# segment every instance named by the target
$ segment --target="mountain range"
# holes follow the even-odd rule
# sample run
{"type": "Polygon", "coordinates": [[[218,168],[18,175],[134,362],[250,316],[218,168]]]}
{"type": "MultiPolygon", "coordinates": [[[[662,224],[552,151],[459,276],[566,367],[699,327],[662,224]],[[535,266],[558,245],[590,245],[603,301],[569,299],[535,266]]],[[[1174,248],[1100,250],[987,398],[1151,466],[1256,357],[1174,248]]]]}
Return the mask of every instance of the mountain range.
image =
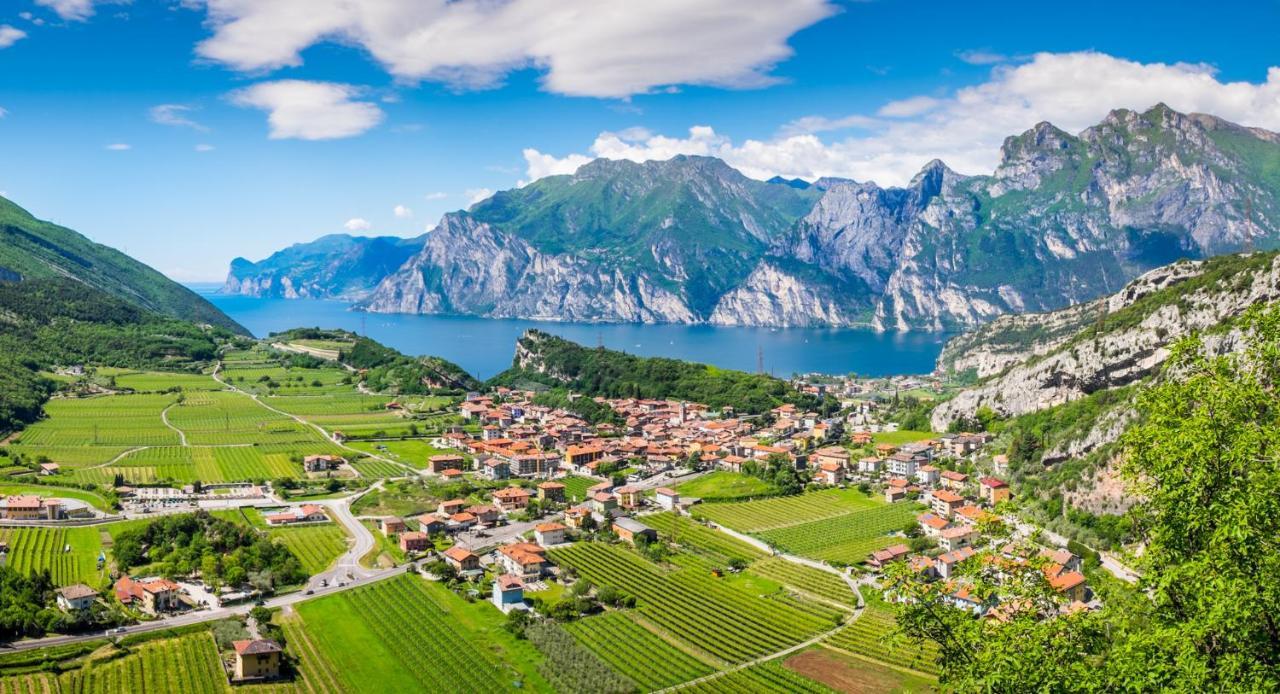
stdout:
{"type": "Polygon", "coordinates": [[[223,291],[260,295],[360,297],[356,306],[374,312],[436,313],[581,321],[698,323],[775,326],[866,326],[887,330],[956,330],[978,325],[1004,314],[1053,310],[1108,294],[1145,272],[1181,258],[1197,259],[1242,250],[1275,247],[1280,239],[1280,135],[1201,114],[1184,114],[1160,104],[1144,112],[1119,110],[1075,136],[1044,122],[1003,142],[1000,163],[991,175],[964,176],[933,160],[901,188],[840,179],[756,181],[715,158],[685,156],[641,163],[595,159],[571,175],[547,177],[444,216],[434,231],[400,245],[346,237],[295,246],[259,264],[236,261],[223,291]]]}

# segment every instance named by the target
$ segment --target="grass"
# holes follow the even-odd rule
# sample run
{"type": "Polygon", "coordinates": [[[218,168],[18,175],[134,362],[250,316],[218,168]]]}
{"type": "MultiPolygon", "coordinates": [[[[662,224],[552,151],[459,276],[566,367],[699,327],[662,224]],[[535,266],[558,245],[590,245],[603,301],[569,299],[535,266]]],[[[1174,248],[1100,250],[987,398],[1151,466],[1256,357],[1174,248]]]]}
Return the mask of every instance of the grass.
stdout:
{"type": "Polygon", "coordinates": [[[328,569],[341,554],[346,551],[348,546],[346,533],[339,524],[331,522],[288,528],[274,528],[268,531],[269,535],[283,543],[299,560],[304,571],[312,576],[328,569]]]}
{"type": "Polygon", "coordinates": [[[940,435],[929,431],[907,430],[900,430],[892,432],[880,432],[872,434],[873,444],[888,444],[898,446],[909,443],[935,438],[940,435]]]}
{"type": "Polygon", "coordinates": [[[0,484],[0,496],[32,494],[45,497],[74,499],[85,502],[102,511],[109,512],[112,507],[110,502],[100,494],[92,491],[49,485],[7,484],[0,484]]]}
{"type": "Polygon", "coordinates": [[[741,532],[756,532],[834,517],[883,504],[880,500],[871,497],[855,489],[829,489],[816,492],[745,502],[719,503],[697,506],[691,511],[695,517],[707,519],[741,532]]]}
{"type": "Polygon", "coordinates": [[[595,485],[600,483],[600,480],[592,478],[580,476],[565,476],[567,477],[557,478],[555,481],[565,485],[565,492],[567,501],[580,501],[585,500],[586,494],[586,490],[595,485]]]}
{"type": "Polygon", "coordinates": [[[715,471],[696,479],[676,485],[674,489],[684,496],[700,498],[704,500],[736,500],[749,498],[773,496],[777,493],[773,486],[758,478],[744,474],[726,471],[715,471]]]}
{"type": "Polygon", "coordinates": [[[565,629],[616,671],[632,679],[647,691],[662,689],[709,674],[713,671],[713,667],[642,626],[625,613],[615,611],[566,624],[565,629]]]}
{"type": "Polygon", "coordinates": [[[407,464],[418,469],[426,469],[430,457],[436,455],[462,455],[470,460],[470,456],[453,449],[442,449],[432,446],[427,439],[406,439],[404,440],[374,441],[353,441],[348,444],[352,448],[407,464]],[[387,448],[382,451],[379,446],[387,448]]]}
{"type": "Polygon", "coordinates": [[[35,527],[31,528],[0,528],[0,540],[9,543],[6,564],[23,574],[49,570],[55,583],[60,586],[76,583],[86,583],[98,587],[102,582],[106,573],[97,569],[97,559],[103,551],[100,527],[62,527],[56,528],[35,527]]]}
{"type": "Polygon", "coordinates": [[[518,641],[501,627],[506,618],[488,603],[469,604],[442,587],[409,574],[320,599],[302,603],[296,608],[313,653],[312,663],[322,662],[342,679],[345,691],[405,692],[410,691],[456,692],[504,691],[519,687],[541,693],[551,689],[536,670],[542,658],[529,642],[518,641]]]}
{"type": "Polygon", "coordinates": [[[404,562],[406,558],[405,554],[400,548],[397,541],[390,537],[386,536],[376,522],[371,520],[360,521],[368,528],[375,538],[375,546],[370,552],[360,559],[360,563],[365,567],[384,566],[393,566],[404,562]]]}

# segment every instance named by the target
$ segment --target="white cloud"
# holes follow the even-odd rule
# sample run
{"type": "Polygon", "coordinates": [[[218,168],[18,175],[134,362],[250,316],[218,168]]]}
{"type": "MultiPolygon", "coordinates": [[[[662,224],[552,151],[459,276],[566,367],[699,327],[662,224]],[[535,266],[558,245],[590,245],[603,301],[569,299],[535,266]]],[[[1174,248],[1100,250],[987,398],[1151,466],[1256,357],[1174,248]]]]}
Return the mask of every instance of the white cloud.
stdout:
{"type": "Polygon", "coordinates": [[[8,111],[2,107],[0,107],[0,118],[1,118],[5,117],[8,113],[8,111]]]}
{"type": "Polygon", "coordinates": [[[152,107],[149,111],[149,116],[152,121],[158,124],[177,127],[187,127],[203,132],[207,132],[208,128],[192,119],[187,115],[194,110],[191,106],[179,104],[162,104],[152,107]]]}
{"type": "Polygon", "coordinates": [[[295,138],[307,140],[319,140],[343,138],[358,135],[374,127],[383,120],[384,114],[374,103],[353,100],[363,93],[359,88],[346,84],[292,80],[260,83],[232,93],[231,98],[236,105],[267,110],[271,139],[295,138]]]}
{"type": "Polygon", "coordinates": [[[301,65],[303,49],[327,40],[362,46],[393,75],[404,80],[432,80],[464,89],[496,86],[510,71],[531,67],[544,71],[543,88],[555,93],[601,97],[623,97],[676,85],[754,87],[772,83],[771,67],[793,54],[787,38],[838,11],[833,0],[772,0],[763,3],[728,0],[507,0],[503,2],[450,0],[206,0],[213,35],[198,45],[197,53],[245,72],[301,65]]]}
{"type": "Polygon", "coordinates": [[[95,13],[95,4],[113,4],[128,1],[126,0],[36,0],[36,5],[51,8],[62,20],[85,21],[95,13]]]}
{"type": "Polygon", "coordinates": [[[398,218],[408,218],[413,216],[413,211],[409,208],[403,205],[396,205],[393,209],[394,216],[398,218]]]}
{"type": "MultiPolygon", "coordinates": [[[[614,133],[602,132],[584,153],[557,157],[530,148],[524,151],[529,179],[569,172],[594,157],[635,160],[666,159],[680,153],[718,156],[754,178],[840,176],[892,185],[905,184],[926,162],[937,157],[963,173],[988,173],[997,165],[1002,139],[1046,120],[1071,133],[1101,121],[1114,108],[1144,110],[1161,101],[1180,111],[1210,113],[1241,124],[1280,131],[1280,67],[1270,67],[1264,82],[1221,82],[1211,67],[1200,64],[1144,64],[1094,52],[1059,54],[1039,53],[1023,64],[995,66],[986,82],[938,98],[930,111],[888,120],[867,119],[869,133],[827,142],[815,135],[822,123],[859,122],[857,115],[844,119],[801,119],[783,127],[774,139],[734,141],[703,125],[691,128],[687,137],[653,136],[641,142],[626,142],[614,133]],[[808,121],[809,128],[792,125],[808,121]]],[[[890,112],[904,113],[912,110],[896,104],[890,112]]]]}
{"type": "Polygon", "coordinates": [[[352,232],[369,230],[373,227],[370,222],[362,218],[357,218],[348,219],[344,224],[344,226],[347,230],[352,232]]]}
{"type": "Polygon", "coordinates": [[[494,193],[493,190],[486,188],[477,188],[475,189],[469,189],[465,191],[465,194],[468,199],[468,206],[473,205],[491,197],[494,193]]]}
{"type": "Polygon", "coordinates": [[[807,116],[789,122],[780,128],[780,135],[793,135],[853,129],[866,129],[880,125],[880,120],[862,115],[855,114],[838,118],[829,118],[821,116],[807,116]]]}
{"type": "Polygon", "coordinates": [[[214,151],[215,147],[213,145],[201,143],[194,146],[194,150],[197,152],[205,152],[214,151]]]}
{"type": "Polygon", "coordinates": [[[0,25],[0,49],[8,48],[20,40],[28,36],[26,32],[9,25],[0,25]]]}
{"type": "Polygon", "coordinates": [[[942,104],[941,100],[928,96],[916,96],[900,100],[889,102],[876,111],[878,116],[893,118],[914,117],[933,110],[942,104]]]}
{"type": "Polygon", "coordinates": [[[430,201],[443,199],[448,197],[450,195],[448,193],[439,191],[424,194],[425,199],[430,201]]]}
{"type": "Polygon", "coordinates": [[[986,49],[972,49],[957,52],[956,57],[966,63],[973,65],[992,65],[1002,63],[1010,60],[1009,56],[986,49]]]}
{"type": "Polygon", "coordinates": [[[112,151],[126,151],[132,148],[130,144],[124,143],[112,143],[105,146],[105,149],[112,151]]]}

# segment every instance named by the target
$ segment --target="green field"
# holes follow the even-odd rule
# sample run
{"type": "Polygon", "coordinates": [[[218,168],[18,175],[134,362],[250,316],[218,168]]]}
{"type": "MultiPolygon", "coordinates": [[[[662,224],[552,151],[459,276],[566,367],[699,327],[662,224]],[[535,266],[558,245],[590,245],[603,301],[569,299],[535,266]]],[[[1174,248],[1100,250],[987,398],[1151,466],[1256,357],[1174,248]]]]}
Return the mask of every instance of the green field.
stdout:
{"type": "Polygon", "coordinates": [[[936,676],[938,672],[936,661],[938,647],[930,642],[916,643],[902,636],[893,634],[896,627],[892,608],[884,603],[880,598],[869,591],[866,596],[866,607],[859,617],[825,642],[831,647],[892,665],[936,676]]]}
{"type": "Polygon", "coordinates": [[[302,603],[297,607],[306,637],[314,650],[313,662],[324,663],[325,670],[340,680],[344,692],[494,692],[520,688],[539,692],[551,689],[536,671],[541,657],[530,643],[517,640],[502,629],[503,615],[487,604],[469,604],[440,586],[409,574],[320,599],[302,603]]]}
{"type": "Polygon", "coordinates": [[[866,495],[855,489],[828,489],[817,492],[745,502],[720,503],[706,504],[693,507],[692,513],[695,517],[704,518],[741,532],[759,532],[842,515],[883,504],[880,500],[866,495]]]}
{"type": "Polygon", "coordinates": [[[709,674],[714,671],[712,666],[685,652],[639,624],[623,612],[611,612],[566,624],[565,629],[577,638],[581,644],[594,652],[614,670],[632,679],[647,691],[662,689],[709,674]]]}
{"type": "Polygon", "coordinates": [[[215,642],[208,631],[201,631],[180,637],[148,641],[126,651],[109,647],[102,657],[92,658],[58,675],[42,674],[11,675],[0,679],[0,692],[19,692],[25,694],[43,694],[56,692],[92,694],[118,692],[160,692],[180,694],[219,694],[231,691],[219,661],[215,642]]]}
{"type": "Polygon", "coordinates": [[[874,444],[880,444],[885,443],[893,445],[900,445],[935,438],[940,434],[928,431],[904,430],[900,430],[895,432],[884,432],[874,433],[872,436],[874,444]]]}
{"type": "Polygon", "coordinates": [[[756,477],[728,471],[715,471],[693,480],[676,485],[674,489],[684,496],[718,501],[773,496],[777,491],[770,484],[756,477]]]}
{"type": "Polygon", "coordinates": [[[639,611],[645,618],[674,636],[697,648],[729,662],[740,662],[785,648],[833,626],[831,622],[782,602],[754,597],[711,576],[709,572],[697,569],[683,569],[667,572],[623,547],[595,542],[584,542],[551,551],[550,556],[555,563],[570,566],[597,585],[612,585],[637,598],[639,611]]]}
{"type": "Polygon", "coordinates": [[[840,577],[825,571],[775,557],[771,557],[759,561],[751,565],[750,572],[778,582],[796,590],[836,603],[851,607],[857,607],[857,597],[847,582],[840,577]]]}
{"type": "Polygon", "coordinates": [[[827,687],[786,668],[777,659],[730,672],[679,690],[699,694],[733,694],[749,692],[753,694],[826,694],[835,691],[827,687]]]}
{"type": "Polygon", "coordinates": [[[347,536],[342,527],[335,522],[320,524],[314,524],[295,527],[273,528],[268,530],[268,534],[283,543],[299,560],[304,571],[312,575],[320,573],[329,568],[334,562],[348,547],[347,536]]]}
{"type": "Polygon", "coordinates": [[[45,406],[47,417],[24,430],[15,440],[14,450],[21,453],[23,446],[83,447],[88,446],[141,446],[176,445],[180,443],[177,432],[165,426],[160,413],[177,400],[177,394],[139,395],[119,395],[82,398],[57,398],[49,401],[45,406]]]}
{"type": "Polygon", "coordinates": [[[703,525],[695,520],[668,512],[643,516],[641,521],[658,531],[660,535],[682,547],[687,548],[727,564],[730,560],[737,559],[749,561],[765,556],[764,551],[748,543],[703,525]]]}
{"type": "Polygon", "coordinates": [[[88,490],[46,485],[24,484],[0,484],[0,495],[24,495],[28,494],[46,497],[76,499],[87,503],[103,511],[110,511],[111,505],[106,498],[99,494],[88,490]]]}
{"type": "Polygon", "coordinates": [[[602,482],[594,478],[570,475],[561,478],[557,478],[555,481],[565,485],[565,489],[566,499],[572,502],[585,500],[586,490],[602,482]]]}
{"type": "Polygon", "coordinates": [[[98,368],[98,374],[100,378],[105,375],[113,377],[116,388],[142,393],[149,392],[164,392],[175,388],[185,391],[222,390],[226,387],[208,375],[188,373],[156,372],[146,372],[98,368]]]}
{"type": "Polygon", "coordinates": [[[834,563],[853,564],[862,562],[870,552],[904,541],[901,536],[889,536],[890,532],[899,531],[922,510],[917,504],[900,503],[873,507],[845,514],[837,517],[805,523],[759,533],[760,538],[782,551],[834,563]]]}
{"type": "Polygon", "coordinates": [[[426,468],[430,457],[437,455],[462,455],[469,460],[470,456],[453,449],[442,449],[432,446],[428,439],[407,439],[403,440],[373,441],[354,441],[349,444],[352,448],[393,460],[406,464],[418,469],[426,468]],[[379,448],[384,446],[386,450],[379,448]]]}
{"type": "Polygon", "coordinates": [[[29,528],[0,528],[0,540],[8,543],[7,565],[22,573],[32,573],[48,569],[57,585],[63,586],[75,583],[83,583],[98,586],[105,574],[97,570],[97,558],[103,550],[100,527],[78,527],[56,528],[33,527],[29,528]]]}

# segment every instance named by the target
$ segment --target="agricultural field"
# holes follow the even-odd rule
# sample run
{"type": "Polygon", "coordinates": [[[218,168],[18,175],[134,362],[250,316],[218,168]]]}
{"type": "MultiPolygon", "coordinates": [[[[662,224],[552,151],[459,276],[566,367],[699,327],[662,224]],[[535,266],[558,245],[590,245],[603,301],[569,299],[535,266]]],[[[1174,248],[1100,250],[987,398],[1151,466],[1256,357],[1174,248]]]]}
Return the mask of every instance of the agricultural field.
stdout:
{"type": "Polygon", "coordinates": [[[880,432],[872,434],[873,444],[881,444],[900,445],[935,438],[941,435],[928,431],[902,430],[893,432],[880,432]]]}
{"type": "Polygon", "coordinates": [[[129,390],[140,393],[159,393],[176,389],[184,391],[209,391],[224,390],[225,386],[206,374],[163,372],[150,372],[99,368],[97,374],[99,381],[106,377],[112,381],[116,389],[129,390]]]}
{"type": "Polygon", "coordinates": [[[857,596],[847,582],[841,577],[828,572],[775,557],[770,557],[750,565],[749,572],[773,580],[800,592],[852,608],[858,605],[857,596]]]}
{"type": "Polygon", "coordinates": [[[585,500],[587,489],[600,483],[600,480],[588,477],[576,476],[571,475],[560,478],[557,478],[555,481],[565,485],[565,492],[567,501],[580,501],[585,500]]]}
{"type": "Polygon", "coordinates": [[[695,520],[667,512],[645,515],[641,520],[646,524],[658,531],[660,535],[681,546],[706,555],[725,563],[735,559],[750,561],[764,556],[765,552],[748,543],[703,525],[695,520]]]}
{"type": "Polygon", "coordinates": [[[167,413],[168,422],[185,433],[187,443],[191,445],[210,445],[255,443],[268,444],[322,442],[323,438],[318,432],[295,421],[287,416],[272,412],[243,394],[231,392],[207,392],[189,395],[167,413]]]}
{"type": "Polygon", "coordinates": [[[805,523],[759,533],[759,537],[771,545],[789,553],[839,564],[860,564],[869,553],[902,541],[901,537],[891,536],[887,533],[900,530],[920,512],[921,508],[915,504],[901,503],[879,506],[849,513],[833,518],[805,523]]]}
{"type": "Polygon", "coordinates": [[[22,573],[33,573],[48,569],[57,585],[63,586],[75,583],[99,584],[105,574],[97,569],[97,559],[103,551],[100,527],[68,527],[62,528],[24,527],[20,528],[0,528],[0,541],[8,542],[9,550],[6,561],[7,565],[22,573]]]}
{"type": "Polygon", "coordinates": [[[283,543],[298,559],[304,571],[313,576],[327,570],[348,547],[347,536],[341,525],[334,522],[317,524],[292,527],[272,528],[267,531],[269,535],[283,543]]]}
{"type": "Polygon", "coordinates": [[[876,595],[870,594],[866,596],[866,607],[859,617],[824,642],[830,647],[885,663],[895,667],[908,669],[934,676],[938,674],[936,645],[930,642],[916,643],[900,635],[894,635],[895,619],[891,608],[876,595]]]}
{"type": "Polygon", "coordinates": [[[754,533],[838,516],[884,504],[879,499],[873,498],[855,489],[827,489],[816,492],[744,502],[706,504],[694,507],[692,513],[695,517],[707,519],[738,531],[754,533]]]}
{"type": "Polygon", "coordinates": [[[66,692],[179,692],[185,694],[211,694],[231,691],[219,662],[217,648],[209,631],[199,631],[184,636],[147,642],[135,647],[131,653],[110,660],[90,661],[81,668],[68,671],[59,676],[60,690],[66,692]]]}
{"type": "Polygon", "coordinates": [[[160,414],[178,399],[176,394],[119,395],[82,398],[54,398],[45,405],[46,418],[25,429],[13,442],[15,452],[22,452],[22,446],[61,447],[178,445],[180,441],[177,432],[165,426],[160,414]]]}
{"type": "Polygon", "coordinates": [[[696,479],[676,485],[674,489],[684,496],[700,498],[706,501],[723,501],[772,496],[777,493],[772,485],[756,477],[728,471],[715,471],[696,479]]]}
{"type": "Polygon", "coordinates": [[[436,455],[461,455],[469,460],[470,456],[455,449],[447,449],[437,448],[431,444],[429,439],[421,438],[380,441],[353,441],[347,444],[352,448],[394,460],[411,466],[418,469],[422,469],[426,467],[430,457],[436,455]]]}
{"type": "Polygon", "coordinates": [[[227,363],[220,374],[221,380],[243,390],[260,395],[317,395],[350,392],[354,389],[351,384],[352,374],[344,369],[336,366],[312,369],[308,368],[293,368],[282,366],[275,362],[260,363],[227,363]]]}
{"type": "Polygon", "coordinates": [[[87,503],[103,511],[108,511],[112,508],[110,502],[100,494],[87,490],[35,484],[0,484],[0,496],[31,494],[44,497],[74,499],[87,503]]]}
{"type": "Polygon", "coordinates": [[[835,691],[785,667],[777,659],[730,672],[677,690],[697,694],[738,694],[744,692],[755,694],[827,694],[835,691]]]}
{"type": "Polygon", "coordinates": [[[586,542],[550,551],[554,563],[570,566],[597,585],[612,585],[637,598],[639,612],[659,627],[696,647],[728,662],[743,662],[767,653],[778,651],[832,627],[833,623],[778,601],[764,600],[722,583],[702,570],[679,569],[667,572],[626,548],[602,543],[586,542]]]}
{"type": "Polygon", "coordinates": [[[401,465],[371,458],[353,459],[351,465],[362,477],[373,478],[390,478],[405,477],[411,475],[412,471],[401,465]]]}
{"type": "Polygon", "coordinates": [[[840,692],[865,692],[932,693],[936,688],[936,681],[931,677],[893,668],[868,659],[847,654],[823,647],[806,650],[785,659],[783,667],[840,692]]]}
{"type": "Polygon", "coordinates": [[[489,605],[471,605],[442,587],[412,575],[404,575],[328,597],[302,603],[296,609],[302,619],[303,631],[312,649],[312,666],[322,662],[325,671],[341,679],[344,691],[357,692],[493,692],[520,688],[537,692],[551,691],[536,669],[541,657],[531,643],[519,641],[501,628],[505,618],[489,605]]]}
{"type": "Polygon", "coordinates": [[[709,674],[714,671],[712,666],[676,647],[666,640],[642,626],[625,613],[615,611],[564,624],[565,629],[616,671],[638,683],[646,691],[659,690],[709,674]]]}

